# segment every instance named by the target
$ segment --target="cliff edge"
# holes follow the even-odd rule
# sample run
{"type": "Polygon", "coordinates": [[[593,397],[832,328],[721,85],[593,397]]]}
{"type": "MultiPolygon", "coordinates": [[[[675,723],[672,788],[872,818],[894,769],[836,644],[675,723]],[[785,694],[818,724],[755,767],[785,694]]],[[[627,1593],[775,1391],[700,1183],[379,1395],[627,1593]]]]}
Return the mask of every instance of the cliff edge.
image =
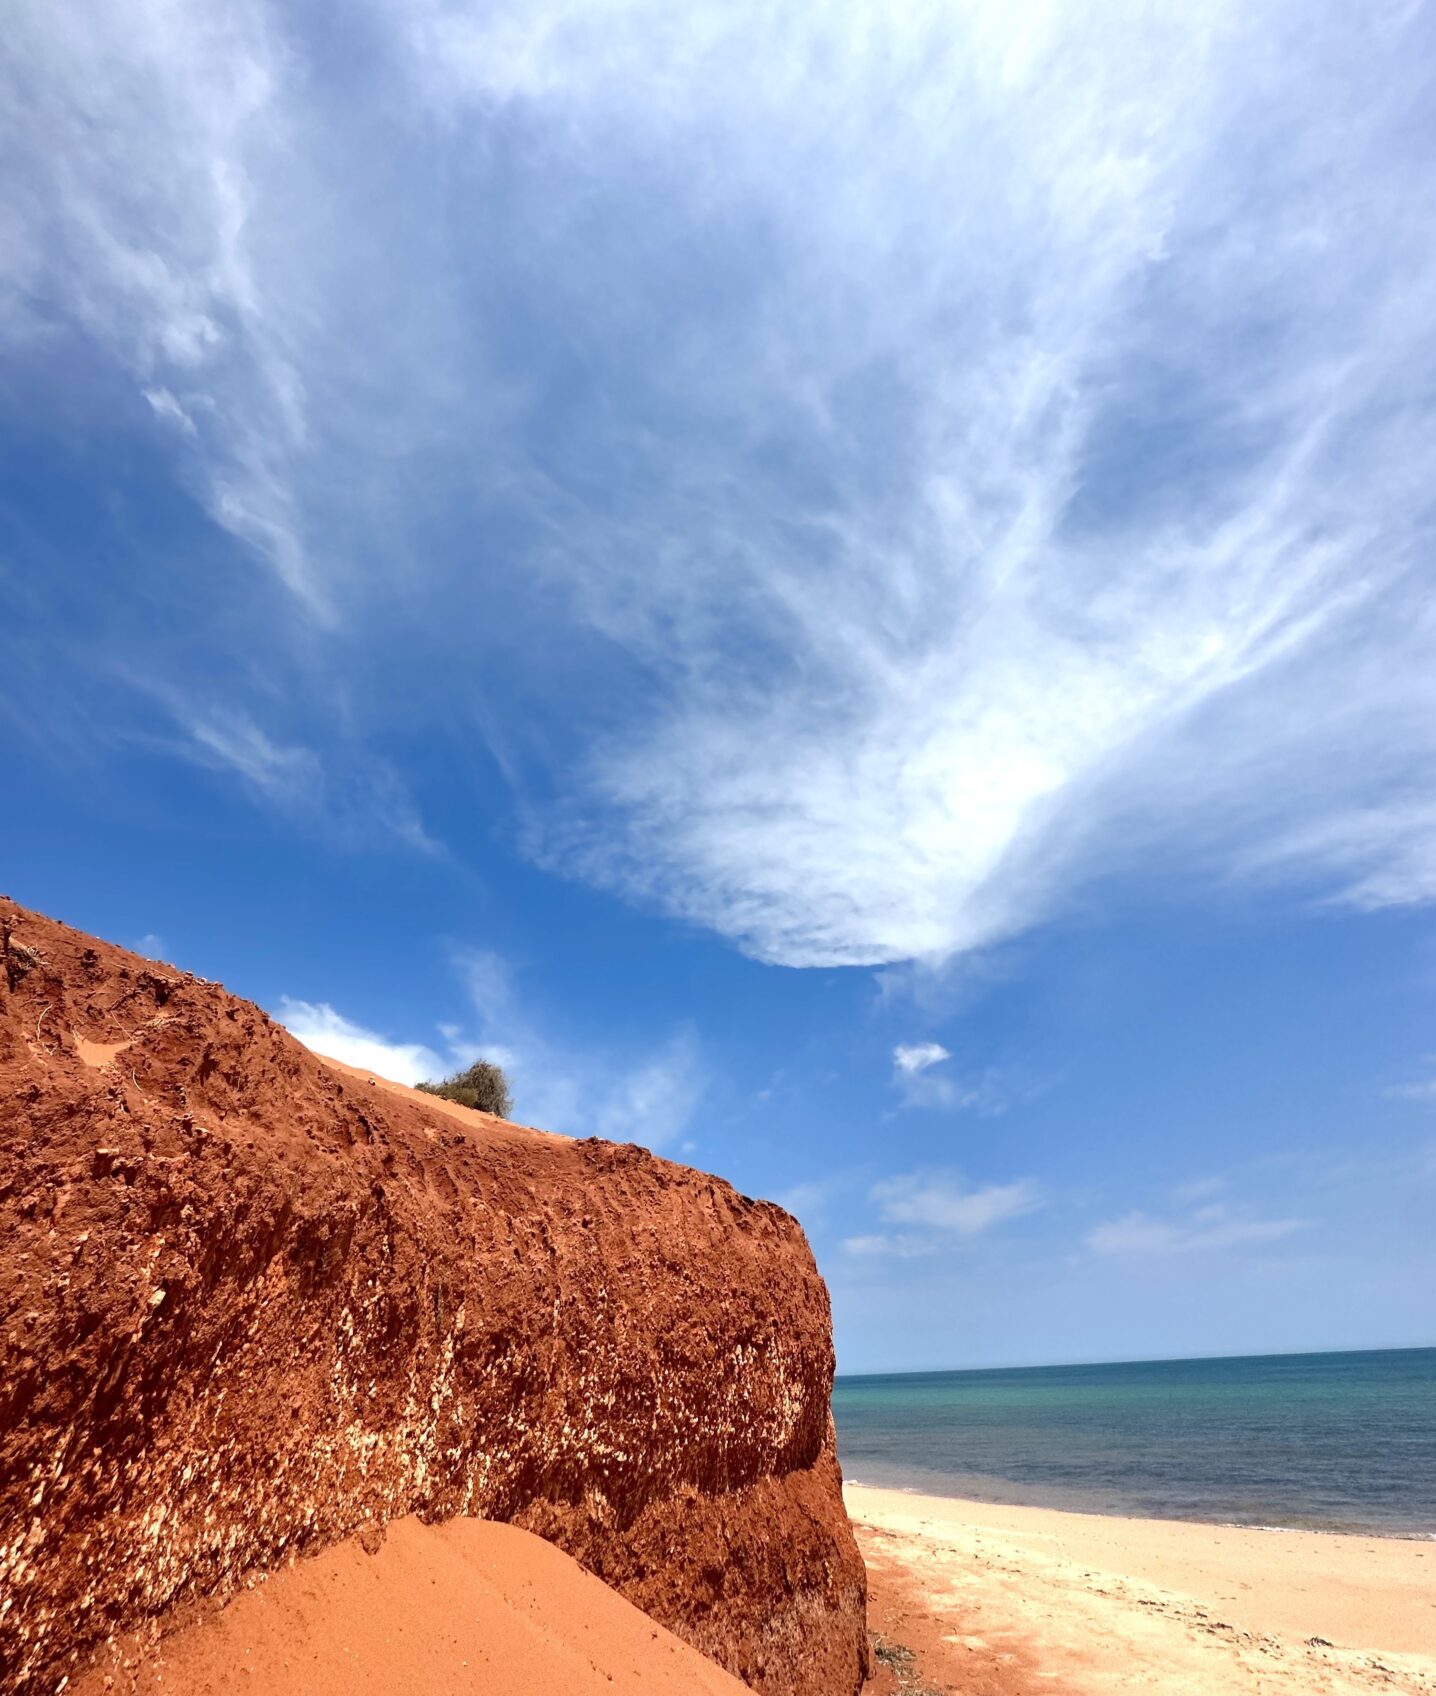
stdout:
{"type": "Polygon", "coordinates": [[[863,1569],[841,1503],[829,1407],[833,1363],[827,1295],[799,1226],[782,1210],[630,1145],[568,1140],[361,1085],[313,1056],[257,1008],[204,981],[133,956],[0,899],[0,1595],[0,1688],[56,1690],[108,1637],[180,1617],[187,1602],[224,1599],[253,1575],[411,1513],[429,1522],[465,1515],[508,1521],[545,1537],[693,1646],[770,1696],[850,1696],[866,1671],[863,1569]]]}

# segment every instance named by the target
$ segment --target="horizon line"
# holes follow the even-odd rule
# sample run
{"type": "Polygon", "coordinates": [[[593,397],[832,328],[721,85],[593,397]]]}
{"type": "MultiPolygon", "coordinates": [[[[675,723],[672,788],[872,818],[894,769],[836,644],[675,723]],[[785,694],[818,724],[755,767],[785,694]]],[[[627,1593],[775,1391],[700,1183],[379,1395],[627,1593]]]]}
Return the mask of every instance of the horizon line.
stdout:
{"type": "Polygon", "coordinates": [[[1436,1352],[1436,1341],[1432,1343],[1335,1348],[1264,1351],[1226,1355],[1135,1357],[1112,1360],[1091,1359],[966,1367],[950,1367],[908,1368],[888,1371],[836,1372],[834,1382],[866,1378],[949,1375],[1022,1371],[1060,1370],[1075,1367],[1176,1364],[1191,1364],[1220,1361],[1316,1358],[1329,1355],[1377,1353],[1436,1352]]]}

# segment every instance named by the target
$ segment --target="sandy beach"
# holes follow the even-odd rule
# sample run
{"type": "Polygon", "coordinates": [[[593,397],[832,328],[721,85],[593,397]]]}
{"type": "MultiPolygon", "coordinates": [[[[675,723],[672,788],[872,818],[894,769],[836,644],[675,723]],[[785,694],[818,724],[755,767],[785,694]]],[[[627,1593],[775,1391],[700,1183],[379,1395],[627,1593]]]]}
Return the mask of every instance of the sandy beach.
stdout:
{"type": "Polygon", "coordinates": [[[1037,1691],[1074,1696],[1135,1692],[1209,1693],[1213,1696],[1328,1696],[1377,1691],[1393,1696],[1436,1694],[1436,1543],[1117,1518],[945,1499],[849,1484],[844,1492],[871,1578],[870,1626],[889,1648],[873,1693],[959,1691],[975,1696],[1024,1696],[1037,1691]]]}

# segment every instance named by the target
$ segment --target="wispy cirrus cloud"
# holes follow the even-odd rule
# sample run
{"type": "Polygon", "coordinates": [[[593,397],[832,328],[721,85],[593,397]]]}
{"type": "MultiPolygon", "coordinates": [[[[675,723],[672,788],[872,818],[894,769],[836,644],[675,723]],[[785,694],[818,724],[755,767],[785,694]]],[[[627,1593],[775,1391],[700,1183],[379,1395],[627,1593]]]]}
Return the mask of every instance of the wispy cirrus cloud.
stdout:
{"type": "MultiPolygon", "coordinates": [[[[937,960],[1017,934],[1097,882],[1160,864],[1171,877],[1258,877],[1363,908],[1432,899],[1436,878],[1423,776],[1436,743],[1429,490],[1436,475],[1436,220],[1427,191],[1436,151],[1423,106],[1436,29],[1427,4],[1317,13],[1293,0],[1180,7],[827,3],[809,7],[508,4],[375,0],[354,10],[354,52],[338,56],[267,0],[21,9],[10,31],[2,164],[21,189],[0,235],[0,339],[31,373],[67,338],[110,362],[212,520],[264,562],[293,604],[292,665],[342,670],[371,720],[392,701],[500,751],[540,860],[712,928],[759,958],[799,965],[937,960]],[[503,630],[474,678],[471,631],[503,630]]],[[[282,753],[315,740],[268,717],[269,751],[220,725],[210,751],[249,784],[283,781],[282,753]]]]}
{"type": "Polygon", "coordinates": [[[248,714],[233,712],[198,712],[182,707],[175,709],[186,734],[184,755],[207,768],[236,776],[257,801],[351,846],[395,842],[428,856],[444,852],[427,831],[405,781],[394,765],[369,751],[331,748],[325,757],[309,746],[278,744],[248,714]]]}
{"type": "Polygon", "coordinates": [[[1249,1210],[1221,1203],[1208,1203],[1175,1215],[1155,1216],[1138,1210],[1098,1225],[1085,1237],[1088,1248],[1097,1255],[1128,1258],[1157,1257],[1263,1245],[1278,1241],[1311,1224],[1306,1218],[1261,1218],[1249,1210]]]}
{"type": "Polygon", "coordinates": [[[20,7],[7,30],[0,168],[18,192],[0,248],[0,333],[28,354],[55,340],[57,324],[67,320],[125,369],[160,421],[175,430],[180,474],[194,481],[214,520],[256,550],[316,617],[324,607],[318,574],[308,556],[295,474],[308,446],[303,300],[281,254],[266,244],[266,206],[296,163],[297,65],[276,14],[251,0],[228,6],[141,1],[121,14],[93,3],[61,20],[42,6],[20,7]]]}
{"type": "MultiPolygon", "coordinates": [[[[1365,747],[1377,723],[1402,726],[1401,748],[1426,743],[1407,710],[1429,694],[1416,659],[1430,632],[1411,566],[1425,522],[1415,505],[1376,513],[1345,455],[1368,456],[1410,355],[1430,363],[1430,321],[1413,290],[1432,265],[1431,220],[1399,211],[1401,262],[1378,281],[1365,263],[1342,275],[1337,225],[1355,207],[1331,193],[1330,118],[1285,64],[1283,117],[1260,111],[1296,14],[1186,13],[979,13],[966,28],[919,9],[879,59],[850,7],[820,16],[833,107],[788,104],[803,57],[777,52],[754,98],[730,109],[809,164],[776,190],[737,145],[733,174],[795,239],[761,298],[770,341],[734,366],[813,477],[784,499],[716,503],[725,570],[713,576],[691,546],[677,604],[663,603],[661,636],[679,630],[665,715],[600,751],[594,778],[619,834],[590,839],[590,869],[723,930],[763,957],[809,964],[941,955],[1012,933],[1140,844],[1202,836],[1221,865],[1259,841],[1289,868],[1328,875],[1358,901],[1421,898],[1426,860],[1408,861],[1406,829],[1369,798],[1397,776],[1406,755],[1333,778],[1327,731],[1365,747]],[[1364,681],[1345,724],[1310,718],[1331,668],[1374,640],[1394,674],[1364,681]],[[866,428],[895,430],[912,457],[862,464],[866,428]],[[1302,293],[1312,252],[1337,265],[1314,298],[1302,293]],[[880,161],[902,159],[907,193],[883,198],[880,161]],[[801,150],[808,120],[823,126],[825,172],[801,150]],[[882,97],[892,74],[917,85],[900,109],[882,97]],[[720,664],[725,642],[757,657],[736,674],[720,664]],[[1283,772],[1276,794],[1253,782],[1253,765],[1283,772]],[[952,100],[936,127],[922,93],[952,100]],[[1408,615],[1426,632],[1413,643],[1399,636],[1408,615]]],[[[586,32],[566,14],[519,80],[501,53],[503,87],[592,126],[639,49],[622,28],[590,57],[575,51],[586,32]]],[[[724,126],[723,29],[704,39],[707,87],[683,122],[724,126]]],[[[1416,162],[1364,111],[1358,145],[1404,174],[1416,162]]],[[[1317,46],[1324,96],[1341,95],[1338,37],[1336,28],[1317,46]]],[[[624,594],[622,634],[645,645],[645,607],[624,594]]],[[[1398,458],[1427,464],[1401,423],[1398,458]]]]}

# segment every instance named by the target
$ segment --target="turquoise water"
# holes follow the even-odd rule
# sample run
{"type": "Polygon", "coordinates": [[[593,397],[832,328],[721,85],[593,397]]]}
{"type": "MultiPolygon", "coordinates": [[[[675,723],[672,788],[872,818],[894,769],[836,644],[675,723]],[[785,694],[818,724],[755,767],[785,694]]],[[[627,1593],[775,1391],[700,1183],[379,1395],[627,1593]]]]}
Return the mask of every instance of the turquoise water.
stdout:
{"type": "Polygon", "coordinates": [[[850,1481],[950,1495],[1103,1513],[1436,1537],[1436,1348],[1001,1370],[839,1377],[833,1399],[841,1463],[850,1481]]]}

